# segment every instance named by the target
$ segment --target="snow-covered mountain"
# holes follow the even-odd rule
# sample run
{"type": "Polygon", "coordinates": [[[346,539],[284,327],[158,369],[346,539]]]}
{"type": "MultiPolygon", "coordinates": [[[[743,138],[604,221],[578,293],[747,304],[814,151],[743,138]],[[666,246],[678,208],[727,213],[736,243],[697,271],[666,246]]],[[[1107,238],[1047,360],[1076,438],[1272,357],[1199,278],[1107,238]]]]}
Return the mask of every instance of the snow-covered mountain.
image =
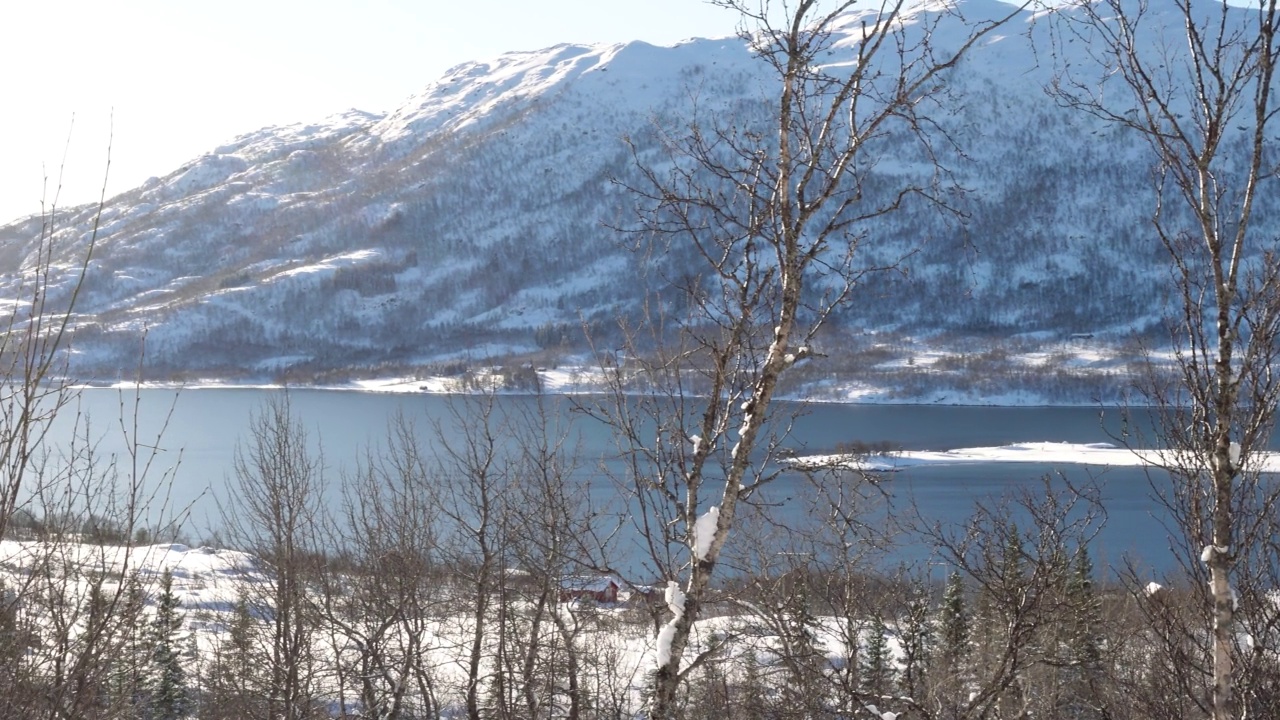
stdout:
{"type": "MultiPolygon", "coordinates": [[[[353,111],[312,124],[267,128],[212,150],[171,173],[110,199],[102,215],[97,248],[79,304],[75,338],[79,374],[107,377],[132,371],[145,332],[147,364],[158,377],[181,372],[229,378],[393,367],[582,347],[582,322],[606,336],[616,317],[636,312],[643,297],[680,269],[680,257],[650,259],[630,253],[612,228],[632,220],[636,201],[622,186],[640,178],[623,137],[632,137],[645,157],[657,126],[676,131],[692,119],[735,118],[747,124],[767,116],[774,91],[767,70],[740,39],[695,39],[676,45],[560,46],[459,65],[386,116],[353,111]]],[[[1119,339],[1155,326],[1164,292],[1163,254],[1145,226],[1151,210],[1149,156],[1135,135],[1057,106],[1045,91],[1058,59],[1083,65],[1083,48],[1052,40],[1047,17],[1025,13],[981,44],[947,78],[947,101],[933,114],[963,152],[944,151],[944,160],[970,193],[962,200],[968,222],[918,208],[869,226],[868,263],[913,251],[908,272],[871,276],[836,322],[837,329],[895,336],[1060,338],[1078,332],[1119,339]]],[[[29,259],[41,220],[28,217],[0,229],[0,267],[13,271],[29,259]]],[[[74,208],[57,218],[59,251],[69,264],[88,240],[95,208],[74,208]]],[[[876,175],[887,188],[924,170],[905,153],[882,161],[876,175]]],[[[1008,9],[994,0],[962,0],[958,7],[970,21],[1008,9]]],[[[935,30],[935,43],[960,42],[958,19],[944,16],[935,30]]],[[[1278,198],[1268,194],[1255,215],[1271,223],[1278,198]]],[[[856,33],[864,18],[854,13],[842,27],[856,33]]],[[[8,273],[0,292],[8,295],[17,273],[8,273]]],[[[938,16],[920,12],[922,26],[938,16]]]]}

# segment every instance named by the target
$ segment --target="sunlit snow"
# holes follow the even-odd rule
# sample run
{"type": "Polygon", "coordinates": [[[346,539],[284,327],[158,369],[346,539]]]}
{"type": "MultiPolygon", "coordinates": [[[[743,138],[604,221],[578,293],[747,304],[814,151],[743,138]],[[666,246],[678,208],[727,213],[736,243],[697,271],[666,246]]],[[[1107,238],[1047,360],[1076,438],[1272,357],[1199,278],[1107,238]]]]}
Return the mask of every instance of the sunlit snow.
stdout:
{"type": "MultiPolygon", "coordinates": [[[[1155,449],[1128,448],[1106,443],[1027,442],[994,447],[973,447],[941,451],[907,450],[891,454],[849,455],[815,455],[798,458],[792,461],[797,467],[826,467],[843,466],[871,472],[886,472],[927,465],[989,464],[1000,463],[1076,464],[1114,467],[1171,466],[1175,460],[1168,453],[1155,449]]],[[[1258,453],[1252,459],[1257,470],[1265,472],[1280,472],[1280,453],[1258,453]]]]}

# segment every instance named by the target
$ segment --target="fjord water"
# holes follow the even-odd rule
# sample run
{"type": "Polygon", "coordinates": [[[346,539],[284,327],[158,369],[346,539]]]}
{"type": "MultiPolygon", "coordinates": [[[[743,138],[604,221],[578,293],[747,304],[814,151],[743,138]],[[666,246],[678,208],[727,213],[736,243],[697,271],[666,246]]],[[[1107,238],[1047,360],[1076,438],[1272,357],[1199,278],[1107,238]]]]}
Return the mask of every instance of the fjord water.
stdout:
{"type": "MultiPolygon", "coordinates": [[[[226,501],[237,447],[247,444],[250,419],[277,390],[252,389],[118,390],[92,388],[81,391],[78,410],[90,419],[99,454],[126,455],[120,419],[125,414],[125,427],[132,433],[132,410],[136,404],[139,443],[160,448],[151,474],[176,466],[169,507],[189,509],[188,526],[195,537],[219,526],[217,500],[226,501]]],[[[1162,480],[1137,468],[1107,468],[1078,465],[1056,467],[1033,463],[930,465],[890,474],[879,484],[887,504],[879,511],[884,519],[914,514],[949,527],[971,516],[975,503],[993,504],[1008,493],[1021,489],[1040,490],[1047,475],[1082,484],[1095,480],[1100,485],[1107,519],[1091,549],[1098,567],[1121,564],[1127,553],[1156,569],[1171,567],[1166,530],[1150,494],[1162,480]]],[[[826,454],[847,443],[883,443],[909,450],[941,450],[1041,441],[1081,443],[1113,442],[1121,427],[1118,409],[814,404],[804,409],[783,445],[799,454],[826,454]]],[[[457,415],[460,399],[456,396],[289,389],[290,409],[307,431],[312,448],[322,454],[332,501],[338,501],[341,473],[354,471],[358,459],[384,445],[389,422],[399,414],[414,422],[428,447],[435,439],[434,425],[457,441],[468,431],[457,415]]],[[[598,469],[600,458],[607,463],[619,452],[608,427],[571,409],[566,399],[543,398],[555,417],[568,425],[582,452],[580,478],[593,484],[593,495],[616,493],[598,469]]],[[[800,522],[800,500],[814,493],[807,480],[798,473],[784,473],[768,490],[767,499],[780,504],[773,512],[783,523],[800,522]]],[[[931,547],[908,544],[894,560],[930,562],[931,547]]],[[[533,409],[536,398],[512,395],[495,398],[506,409],[533,409]]],[[[66,442],[73,430],[73,412],[64,412],[54,437],[66,442]]]]}

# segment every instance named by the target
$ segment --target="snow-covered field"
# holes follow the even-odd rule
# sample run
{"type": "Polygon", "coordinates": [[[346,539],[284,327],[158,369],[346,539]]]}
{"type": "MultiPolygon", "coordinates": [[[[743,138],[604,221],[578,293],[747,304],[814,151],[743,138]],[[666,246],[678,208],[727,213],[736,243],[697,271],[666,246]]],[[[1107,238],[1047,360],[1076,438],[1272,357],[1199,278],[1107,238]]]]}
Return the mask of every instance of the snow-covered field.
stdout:
{"type": "MultiPolygon", "coordinates": [[[[191,686],[208,675],[218,653],[226,653],[238,603],[247,595],[255,599],[254,615],[261,631],[270,632],[270,610],[261,599],[271,592],[272,576],[254,556],[239,551],[172,544],[137,546],[98,545],[65,538],[55,543],[7,540],[0,542],[0,581],[17,600],[19,622],[33,622],[47,641],[60,633],[49,604],[59,605],[82,626],[92,591],[112,598],[126,582],[146,593],[144,617],[155,616],[160,576],[169,572],[182,615],[181,646],[193,649],[184,661],[191,686]]],[[[622,590],[616,604],[561,598],[553,610],[575,629],[575,639],[583,658],[608,665],[591,671],[589,691],[597,698],[621,698],[633,713],[641,705],[649,670],[665,647],[643,608],[645,599],[634,590],[622,590]]],[[[422,665],[431,668],[442,703],[460,706],[467,681],[467,653],[474,626],[468,599],[461,598],[420,625],[428,658],[422,665]]],[[[744,611],[718,612],[714,608],[696,623],[689,654],[699,653],[714,644],[728,657],[769,665],[783,652],[781,640],[771,633],[768,621],[744,611]]],[[[336,668],[337,661],[356,651],[362,639],[344,630],[360,626],[358,619],[349,626],[317,626],[313,654],[318,688],[335,702],[358,703],[351,687],[344,687],[336,668]]],[[[815,642],[836,668],[851,657],[847,637],[865,643],[868,623],[850,618],[814,617],[815,642]]],[[[891,633],[885,638],[892,658],[900,653],[899,641],[891,633]]],[[[529,612],[533,604],[515,599],[516,613],[529,612]]],[[[73,636],[84,629],[71,627],[73,636]]],[[[32,650],[33,662],[41,654],[32,650]]]]}

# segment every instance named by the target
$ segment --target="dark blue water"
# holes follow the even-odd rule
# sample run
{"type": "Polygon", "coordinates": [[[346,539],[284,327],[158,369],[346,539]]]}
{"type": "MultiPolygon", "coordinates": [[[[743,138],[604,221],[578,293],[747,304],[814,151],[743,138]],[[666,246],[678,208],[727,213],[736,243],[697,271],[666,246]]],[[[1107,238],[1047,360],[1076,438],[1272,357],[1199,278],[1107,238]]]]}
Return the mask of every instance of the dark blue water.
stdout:
{"type": "MultiPolygon", "coordinates": [[[[1152,498],[1152,482],[1165,482],[1134,468],[1113,469],[1019,463],[919,467],[885,477],[870,501],[872,521],[890,525],[909,516],[947,528],[957,528],[973,514],[976,505],[996,506],[1001,499],[1019,491],[1043,492],[1045,476],[1053,478],[1049,487],[1062,489],[1067,482],[1098,487],[1107,516],[1091,546],[1097,565],[1118,564],[1128,554],[1158,569],[1169,565],[1166,534],[1152,498]]],[[[144,390],[137,394],[90,388],[82,393],[79,410],[91,419],[100,454],[125,457],[125,432],[133,434],[132,410],[137,400],[139,442],[158,448],[151,472],[153,480],[173,469],[169,507],[187,509],[192,533],[197,536],[219,525],[216,498],[227,498],[227,480],[233,476],[236,447],[246,442],[249,420],[273,391],[248,389],[144,390]],[[123,433],[119,420],[123,408],[127,420],[123,433]]],[[[1119,412],[1082,408],[1027,408],[813,405],[803,411],[783,445],[801,454],[832,452],[843,442],[885,442],[904,449],[939,450],[1035,441],[1108,442],[1119,429],[1119,412]]],[[[418,424],[424,438],[432,437],[432,424],[438,424],[446,435],[458,440],[467,431],[449,410],[459,401],[448,396],[379,394],[294,389],[288,393],[293,413],[308,431],[313,448],[322,454],[336,501],[339,474],[352,470],[366,449],[382,447],[390,419],[399,413],[418,424]]],[[[615,491],[612,482],[598,475],[596,458],[613,459],[617,450],[608,428],[561,403],[554,416],[570,424],[584,456],[581,476],[599,497],[615,491]]],[[[812,481],[797,473],[787,473],[771,486],[762,498],[777,505],[768,511],[779,524],[804,526],[804,509],[816,493],[812,481]]],[[[916,540],[894,550],[893,560],[940,564],[935,548],[916,540]]],[[[497,398],[507,408],[532,409],[535,399],[513,396],[497,398]]],[[[55,437],[70,435],[72,414],[65,412],[55,437]]],[[[824,478],[822,482],[852,482],[852,478],[824,478]]],[[[788,413],[798,408],[782,405],[777,409],[788,413]]]]}

